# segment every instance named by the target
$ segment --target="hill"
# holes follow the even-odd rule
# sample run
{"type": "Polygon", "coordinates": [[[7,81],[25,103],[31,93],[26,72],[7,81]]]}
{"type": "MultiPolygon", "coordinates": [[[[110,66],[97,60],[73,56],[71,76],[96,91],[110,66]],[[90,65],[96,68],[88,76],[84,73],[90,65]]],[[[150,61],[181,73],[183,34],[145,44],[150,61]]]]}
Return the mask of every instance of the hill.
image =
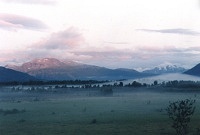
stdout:
{"type": "Polygon", "coordinates": [[[196,76],[200,76],[200,63],[198,64],[192,68],[188,70],[185,72],[183,73],[196,76]]]}
{"type": "Polygon", "coordinates": [[[32,76],[28,75],[28,74],[17,71],[3,67],[0,67],[0,82],[11,82],[15,81],[20,82],[35,81],[37,79],[32,76]]]}

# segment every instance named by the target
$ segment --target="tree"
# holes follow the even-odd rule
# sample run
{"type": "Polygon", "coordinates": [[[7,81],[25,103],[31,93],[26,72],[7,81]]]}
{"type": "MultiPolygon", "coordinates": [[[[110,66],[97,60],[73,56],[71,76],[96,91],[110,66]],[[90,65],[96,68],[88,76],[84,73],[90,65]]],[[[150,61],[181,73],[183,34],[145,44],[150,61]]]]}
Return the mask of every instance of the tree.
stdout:
{"type": "Polygon", "coordinates": [[[158,81],[156,79],[154,82],[154,85],[158,85],[158,81]]]}
{"type": "Polygon", "coordinates": [[[170,102],[170,103],[166,110],[170,119],[172,119],[173,123],[172,126],[176,131],[177,135],[186,135],[188,132],[188,124],[190,121],[191,117],[193,114],[195,110],[195,105],[194,107],[195,100],[187,99],[185,100],[183,100],[174,102],[170,102]]]}
{"type": "Polygon", "coordinates": [[[123,87],[123,82],[120,82],[119,85],[121,87],[123,87]]]}
{"type": "Polygon", "coordinates": [[[142,84],[136,81],[133,81],[132,86],[135,87],[141,87],[142,85],[142,84]]]}

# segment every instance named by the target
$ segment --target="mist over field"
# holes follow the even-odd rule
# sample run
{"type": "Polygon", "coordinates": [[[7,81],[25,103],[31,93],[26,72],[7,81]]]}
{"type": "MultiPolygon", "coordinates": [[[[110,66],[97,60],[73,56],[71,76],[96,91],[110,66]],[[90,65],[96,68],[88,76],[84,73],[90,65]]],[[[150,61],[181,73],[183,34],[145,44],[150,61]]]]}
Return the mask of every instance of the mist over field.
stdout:
{"type": "Polygon", "coordinates": [[[199,128],[200,108],[199,104],[200,100],[199,82],[177,81],[179,85],[174,86],[169,83],[164,84],[158,83],[147,84],[145,85],[139,82],[134,81],[130,84],[126,84],[122,81],[112,83],[108,83],[73,85],[60,84],[56,85],[13,85],[1,86],[0,91],[0,131],[2,135],[9,135],[16,134],[25,135],[30,133],[34,135],[41,134],[55,135],[74,134],[82,134],[86,135],[91,134],[106,135],[110,134],[121,135],[121,134],[130,135],[134,134],[141,135],[150,134],[148,135],[165,134],[175,134],[175,130],[171,126],[171,121],[168,116],[166,110],[170,102],[173,102],[178,100],[193,99],[196,101],[195,105],[196,109],[191,121],[189,132],[195,133],[197,128],[199,128]],[[189,84],[191,88],[185,87],[189,84]]]}

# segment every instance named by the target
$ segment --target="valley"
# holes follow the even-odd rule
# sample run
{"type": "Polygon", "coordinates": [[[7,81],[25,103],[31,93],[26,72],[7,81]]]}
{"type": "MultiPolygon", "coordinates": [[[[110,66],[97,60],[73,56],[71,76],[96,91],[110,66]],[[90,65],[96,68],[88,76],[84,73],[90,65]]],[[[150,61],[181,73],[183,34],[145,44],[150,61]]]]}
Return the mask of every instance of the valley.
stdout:
{"type": "Polygon", "coordinates": [[[62,61],[52,58],[46,58],[42,59],[38,59],[22,64],[21,66],[9,65],[2,67],[1,77],[5,76],[10,78],[0,82],[0,135],[11,135],[16,134],[25,135],[29,134],[34,135],[42,134],[43,135],[62,135],[66,134],[73,135],[88,135],[92,134],[101,135],[130,135],[134,134],[139,135],[146,135],[175,134],[174,129],[170,126],[171,122],[167,115],[166,109],[170,102],[187,99],[192,99],[196,101],[195,106],[195,112],[190,123],[189,133],[196,133],[199,128],[200,110],[200,76],[188,75],[186,69],[173,65],[162,67],[156,67],[150,70],[140,72],[133,69],[123,69],[125,68],[112,69],[79,63],[71,61],[62,61]]]}

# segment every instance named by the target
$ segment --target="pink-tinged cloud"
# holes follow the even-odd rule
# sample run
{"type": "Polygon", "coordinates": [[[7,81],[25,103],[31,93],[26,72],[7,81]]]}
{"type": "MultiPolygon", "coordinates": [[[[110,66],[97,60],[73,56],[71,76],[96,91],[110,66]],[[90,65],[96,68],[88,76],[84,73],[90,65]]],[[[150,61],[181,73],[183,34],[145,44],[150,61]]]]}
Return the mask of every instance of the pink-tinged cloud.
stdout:
{"type": "Polygon", "coordinates": [[[47,27],[42,21],[35,19],[23,16],[11,14],[0,14],[0,28],[8,30],[16,30],[21,28],[25,29],[38,30],[47,29],[47,27]]]}
{"type": "Polygon", "coordinates": [[[1,51],[0,56],[0,60],[1,66],[4,66],[8,64],[15,64],[23,62],[28,59],[30,59],[30,56],[29,58],[25,50],[20,50],[22,51],[17,50],[13,50],[11,49],[9,50],[5,50],[1,51]]]}
{"type": "Polygon", "coordinates": [[[2,0],[3,2],[10,3],[14,3],[29,4],[33,4],[48,5],[53,5],[57,3],[57,1],[55,0],[2,0]]]}
{"type": "Polygon", "coordinates": [[[59,49],[57,50],[70,49],[76,47],[80,45],[84,44],[84,38],[81,33],[77,32],[79,31],[72,27],[65,30],[57,32],[58,33],[53,33],[48,37],[44,39],[43,39],[37,43],[33,44],[31,48],[44,49],[48,50],[52,50],[59,49]]]}
{"type": "Polygon", "coordinates": [[[76,55],[72,50],[83,46],[80,45],[84,44],[85,41],[82,34],[76,29],[72,27],[65,30],[57,32],[50,34],[50,36],[38,42],[34,43],[31,45],[20,50],[11,50],[13,49],[5,50],[0,50],[0,65],[3,65],[21,63],[26,62],[36,58],[42,58],[47,57],[61,59],[78,60],[82,61],[91,59],[91,55],[84,55],[80,54],[76,55]]]}
{"type": "Polygon", "coordinates": [[[14,24],[1,20],[0,21],[0,28],[7,30],[16,31],[16,29],[22,28],[22,25],[18,24],[14,24]]]}
{"type": "Polygon", "coordinates": [[[44,49],[33,49],[23,48],[25,49],[18,51],[20,50],[4,50],[4,52],[0,53],[0,65],[4,66],[5,65],[12,64],[16,65],[17,64],[21,64],[28,61],[38,58],[53,58],[66,60],[73,60],[80,61],[91,60],[91,56],[85,55],[77,55],[72,52],[69,52],[65,50],[48,50],[48,51],[44,49]]]}

